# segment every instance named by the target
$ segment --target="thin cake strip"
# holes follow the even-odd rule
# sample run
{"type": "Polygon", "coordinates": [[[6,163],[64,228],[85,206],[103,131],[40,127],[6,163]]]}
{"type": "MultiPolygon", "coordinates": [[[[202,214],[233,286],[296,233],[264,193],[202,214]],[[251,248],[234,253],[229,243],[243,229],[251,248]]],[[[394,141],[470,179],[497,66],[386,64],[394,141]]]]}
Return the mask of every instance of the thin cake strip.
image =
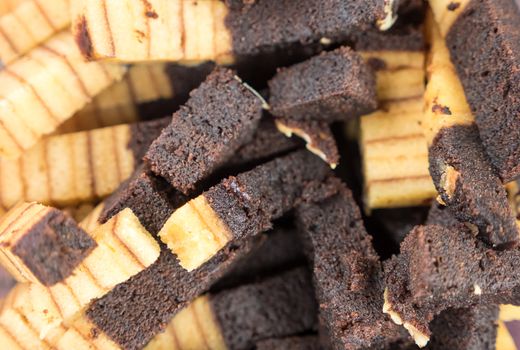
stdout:
{"type": "Polygon", "coordinates": [[[14,9],[21,3],[28,0],[5,0],[0,3],[0,15],[3,15],[10,12],[14,9]]]}
{"type": "Polygon", "coordinates": [[[168,325],[165,332],[155,337],[144,349],[149,350],[159,350],[163,344],[170,342],[172,338],[177,340],[180,349],[197,349],[207,347],[213,349],[245,349],[252,348],[259,340],[282,337],[307,332],[313,330],[317,323],[316,304],[309,274],[305,268],[296,268],[270,277],[260,281],[201,296],[196,299],[176,315],[168,325]]]}
{"type": "Polygon", "coordinates": [[[0,37],[0,66],[7,66],[55,34],[64,29],[70,24],[69,7],[69,0],[63,0],[43,1],[41,0],[27,0],[14,7],[10,12],[0,15],[0,31],[2,34],[0,37]]]}
{"type": "Polygon", "coordinates": [[[467,100],[475,117],[481,138],[488,156],[504,182],[511,181],[520,175],[520,120],[518,116],[520,112],[520,34],[518,30],[520,23],[520,5],[513,0],[469,0],[459,1],[452,5],[445,0],[430,0],[431,4],[448,47],[459,78],[466,94],[467,100]]]}
{"type": "MultiPolygon", "coordinates": [[[[30,271],[39,278],[29,285],[28,295],[21,303],[26,309],[26,315],[37,329],[41,339],[46,340],[53,338],[63,325],[67,325],[86,309],[90,303],[108,293],[117,285],[126,281],[133,276],[144,270],[156,261],[160,253],[160,246],[129,209],[124,210],[102,225],[88,235],[78,227],[68,228],[73,224],[66,222],[61,224],[50,220],[47,215],[37,218],[37,222],[32,225],[23,223],[21,218],[31,215],[32,205],[14,222],[9,224],[1,236],[14,243],[13,254],[23,258],[23,271],[30,271]],[[77,255],[78,247],[71,245],[80,239],[93,243],[82,250],[83,255],[77,255]],[[24,238],[31,239],[32,245],[23,244],[24,238]],[[40,258],[37,268],[29,263],[40,258]],[[21,239],[16,240],[19,232],[25,233],[21,239]],[[26,258],[32,252],[36,258],[26,258]],[[58,256],[54,253],[58,250],[63,252],[58,256]],[[25,224],[21,229],[17,228],[20,224],[25,224]],[[48,274],[43,276],[42,270],[48,274]],[[66,246],[68,250],[61,249],[66,246]],[[60,270],[56,271],[58,265],[60,270]],[[61,241],[57,237],[61,237],[61,241]]],[[[2,254],[9,253],[3,243],[2,254]]]]}
{"type": "Polygon", "coordinates": [[[480,237],[493,246],[499,248],[515,247],[519,239],[519,231],[508,203],[506,192],[481,143],[478,130],[471,112],[465,98],[464,92],[449,57],[449,53],[435,24],[430,21],[431,47],[431,61],[428,68],[429,78],[425,95],[425,110],[424,119],[422,123],[429,146],[429,170],[442,201],[460,221],[472,224],[480,237]]]}
{"type": "Polygon", "coordinates": [[[141,163],[141,159],[154,138],[158,136],[161,130],[168,122],[169,117],[161,120],[122,125],[69,134],[48,137],[30,149],[19,160],[0,159],[0,188],[1,192],[0,205],[7,210],[19,201],[36,201],[46,204],[65,206],[86,202],[105,197],[117,188],[119,184],[130,176],[135,168],[141,163]]]}
{"type": "Polygon", "coordinates": [[[87,1],[73,0],[71,4],[73,33],[85,57],[89,59],[104,59],[128,62],[159,60],[194,62],[212,60],[222,63],[230,63],[237,57],[254,55],[305,42],[319,42],[323,37],[335,42],[348,39],[355,31],[377,26],[382,29],[388,29],[395,20],[394,1],[372,0],[361,3],[350,3],[339,0],[325,2],[317,0],[307,0],[298,3],[288,0],[277,1],[259,0],[245,10],[229,8],[222,1],[169,0],[106,2],[101,0],[87,1]],[[251,23],[263,23],[260,28],[251,23]],[[323,21],[324,17],[332,20],[323,21]]]}
{"type": "Polygon", "coordinates": [[[231,176],[176,210],[167,221],[159,233],[161,239],[177,257],[181,266],[191,271],[210,259],[215,253],[234,240],[257,235],[271,227],[272,220],[277,219],[296,206],[309,182],[321,182],[331,173],[327,166],[309,152],[302,150],[273,160],[236,176],[231,176]]]}
{"type": "Polygon", "coordinates": [[[478,304],[501,304],[518,303],[518,293],[520,282],[516,269],[520,261],[520,253],[517,249],[497,251],[476,240],[471,231],[460,225],[448,227],[436,225],[418,226],[414,228],[401,244],[401,253],[385,263],[385,275],[386,283],[384,312],[388,313],[397,324],[402,324],[410,333],[418,345],[422,347],[428,343],[431,335],[429,324],[436,315],[449,308],[470,308],[478,304]]]}
{"type": "Polygon", "coordinates": [[[145,162],[155,174],[164,178],[176,189],[187,195],[195,189],[197,185],[214,171],[220,165],[232,157],[235,152],[244,144],[251,140],[262,116],[262,101],[255,92],[241,81],[232,70],[221,68],[216,68],[199,87],[191,92],[189,100],[174,114],[171,122],[161,133],[159,137],[153,142],[145,156],[145,162]]]}
{"type": "Polygon", "coordinates": [[[355,203],[350,191],[342,185],[337,194],[319,203],[302,205],[297,212],[297,219],[309,248],[309,257],[313,267],[313,279],[322,318],[331,340],[333,349],[384,349],[407,338],[399,328],[392,324],[391,320],[380,311],[383,305],[380,295],[383,290],[383,277],[379,258],[373,248],[370,236],[366,233],[359,209],[355,203]]]}
{"type": "Polygon", "coordinates": [[[86,105],[95,96],[108,86],[122,78],[126,68],[115,65],[105,65],[98,63],[86,63],[81,55],[70,34],[65,32],[56,35],[38,47],[33,49],[25,56],[0,71],[0,155],[9,158],[17,158],[25,151],[34,146],[42,136],[53,132],[62,123],[86,105]]]}
{"type": "Polygon", "coordinates": [[[57,133],[66,133],[87,130],[153,118],[171,113],[180,105],[186,102],[190,91],[196,88],[206,77],[214,67],[213,63],[209,62],[193,67],[162,63],[144,64],[133,65],[129,67],[128,72],[121,81],[112,85],[97,96],[86,106],[58,128],[57,133]],[[156,112],[156,105],[161,108],[156,112]]]}

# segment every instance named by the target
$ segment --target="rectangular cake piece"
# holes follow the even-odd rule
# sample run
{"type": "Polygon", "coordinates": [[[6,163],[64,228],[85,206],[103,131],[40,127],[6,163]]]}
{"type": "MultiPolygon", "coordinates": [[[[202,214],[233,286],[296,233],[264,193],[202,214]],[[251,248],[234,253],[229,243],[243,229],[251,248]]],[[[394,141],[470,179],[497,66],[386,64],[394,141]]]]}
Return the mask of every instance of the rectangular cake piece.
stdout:
{"type": "Polygon", "coordinates": [[[449,308],[466,308],[473,307],[477,304],[493,304],[518,302],[519,274],[517,270],[520,263],[520,251],[516,249],[503,251],[497,251],[476,240],[473,234],[462,225],[447,227],[435,225],[415,227],[401,245],[401,253],[385,263],[385,275],[386,283],[384,311],[389,314],[397,324],[402,324],[410,333],[418,345],[422,347],[428,343],[431,335],[429,324],[436,315],[449,308]]]}
{"type": "Polygon", "coordinates": [[[41,283],[47,286],[53,285],[67,278],[81,262],[97,245],[95,241],[69,217],[62,212],[54,208],[48,207],[35,203],[21,203],[3,216],[0,225],[0,240],[1,262],[19,282],[26,282],[41,283]]]}
{"type": "Polygon", "coordinates": [[[433,19],[429,17],[427,24],[431,44],[430,61],[428,67],[428,83],[426,88],[424,117],[422,124],[429,146],[429,170],[440,197],[440,201],[448,207],[458,220],[473,225],[479,236],[488,243],[498,248],[511,248],[519,242],[520,234],[508,203],[507,196],[500,179],[488,158],[479,136],[479,131],[465,97],[464,91],[449,56],[449,52],[433,19]]]}
{"type": "Polygon", "coordinates": [[[194,189],[197,184],[206,177],[220,165],[233,156],[237,149],[251,139],[254,133],[262,114],[262,101],[236,77],[233,71],[222,68],[216,68],[207,78],[203,84],[191,92],[189,101],[175,113],[171,122],[152,144],[145,157],[146,162],[154,173],[164,178],[176,189],[186,194],[194,189]]]}
{"type": "Polygon", "coordinates": [[[103,297],[93,302],[86,311],[86,318],[91,325],[85,334],[102,334],[107,336],[121,348],[127,350],[141,349],[158,333],[164,330],[174,315],[198,296],[207,291],[213,283],[229,269],[235,261],[247,254],[253,246],[254,242],[243,240],[229,244],[199,268],[193,271],[189,272],[180,265],[177,259],[167,248],[163,248],[157,261],[149,267],[126,282],[119,285],[103,297]]]}
{"type": "MultiPolygon", "coordinates": [[[[443,23],[446,41],[469,103],[475,116],[482,141],[491,160],[504,182],[510,181],[520,175],[520,36],[520,9],[518,1],[512,0],[471,0],[461,2],[450,21],[443,23]]],[[[430,1],[435,4],[442,1],[430,1]]]]}
{"type": "Polygon", "coordinates": [[[278,117],[302,120],[319,120],[326,121],[347,120],[373,111],[377,106],[375,86],[375,79],[372,71],[359,55],[347,47],[342,47],[333,51],[320,54],[304,62],[278,70],[277,74],[269,82],[270,96],[269,101],[273,115],[278,117]]]}
{"type": "Polygon", "coordinates": [[[319,158],[303,150],[273,160],[241,174],[224,179],[218,184],[178,209],[173,213],[159,233],[161,239],[177,257],[181,266],[190,271],[198,267],[231,241],[256,235],[270,228],[274,219],[278,218],[295,207],[309,185],[314,182],[323,182],[330,174],[330,170],[319,158]]]}
{"type": "Polygon", "coordinates": [[[0,159],[0,190],[2,194],[0,201],[1,206],[8,209],[21,200],[26,201],[36,201],[46,204],[69,206],[104,198],[115,190],[121,182],[127,179],[141,162],[142,157],[153,140],[168,122],[169,118],[152,121],[121,125],[62,135],[51,136],[42,141],[28,151],[19,160],[0,159]]]}
{"type": "Polygon", "coordinates": [[[371,238],[365,230],[359,209],[355,203],[351,193],[347,188],[341,188],[338,194],[319,203],[302,205],[297,212],[297,218],[309,247],[309,255],[312,262],[317,299],[320,306],[320,315],[331,338],[331,342],[334,349],[381,349],[406,339],[406,335],[385,315],[381,312],[383,305],[381,294],[383,290],[383,278],[379,258],[373,248],[371,238]]]}
{"type": "Polygon", "coordinates": [[[291,0],[258,0],[247,6],[228,6],[222,1],[170,0],[155,0],[151,2],[128,1],[115,3],[98,0],[87,1],[73,0],[71,4],[73,34],[84,56],[89,60],[103,59],[123,62],[166,61],[198,62],[211,60],[228,65],[237,58],[256,55],[306,43],[317,43],[321,40],[336,43],[344,41],[360,30],[375,27],[385,30],[391,27],[395,20],[395,12],[398,2],[393,0],[369,0],[359,3],[340,0],[307,0],[295,2],[291,0]]]}

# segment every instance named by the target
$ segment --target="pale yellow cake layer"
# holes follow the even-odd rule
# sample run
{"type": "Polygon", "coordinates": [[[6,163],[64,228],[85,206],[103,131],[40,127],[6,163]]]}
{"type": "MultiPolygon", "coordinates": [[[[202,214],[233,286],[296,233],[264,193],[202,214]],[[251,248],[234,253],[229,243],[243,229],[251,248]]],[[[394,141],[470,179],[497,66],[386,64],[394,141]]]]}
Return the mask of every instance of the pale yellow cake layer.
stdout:
{"type": "Polygon", "coordinates": [[[83,52],[90,59],[102,59],[123,62],[162,61],[199,62],[211,59],[225,64],[231,61],[231,37],[224,23],[228,10],[224,3],[219,1],[173,0],[159,0],[137,1],[127,0],[115,1],[93,0],[71,0],[72,28],[75,35],[89,36],[91,46],[83,52]]]}
{"type": "Polygon", "coordinates": [[[41,203],[68,206],[103,198],[113,192],[119,184],[130,176],[136,166],[133,151],[127,147],[131,136],[130,126],[125,124],[116,126],[69,134],[52,136],[43,140],[26,152],[20,159],[14,160],[0,158],[0,205],[7,210],[19,201],[36,201],[41,203]]]}
{"type": "Polygon", "coordinates": [[[106,65],[98,63],[86,63],[69,32],[61,32],[39,46],[33,49],[26,55],[0,71],[0,156],[15,159],[36,144],[42,136],[54,132],[58,126],[84,107],[101,91],[122,78],[126,68],[116,65],[106,65]]]}
{"type": "Polygon", "coordinates": [[[0,15],[0,61],[4,65],[8,65],[28,52],[50,37],[68,26],[70,22],[69,7],[69,0],[27,0],[19,4],[8,12],[0,15]]]}

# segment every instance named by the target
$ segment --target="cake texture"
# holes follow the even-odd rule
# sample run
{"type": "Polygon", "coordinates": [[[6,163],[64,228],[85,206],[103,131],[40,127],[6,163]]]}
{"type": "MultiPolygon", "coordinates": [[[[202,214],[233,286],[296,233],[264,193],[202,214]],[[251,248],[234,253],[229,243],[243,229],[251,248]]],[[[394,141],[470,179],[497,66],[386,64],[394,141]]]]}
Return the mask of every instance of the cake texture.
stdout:
{"type": "Polygon", "coordinates": [[[319,120],[329,122],[339,120],[347,120],[373,111],[377,106],[375,88],[375,79],[373,73],[360,56],[348,47],[342,47],[333,51],[320,54],[304,62],[279,70],[273,79],[269,80],[271,112],[278,117],[305,120],[319,120]]]}
{"type": "Polygon", "coordinates": [[[151,145],[145,157],[145,162],[155,174],[164,178],[176,189],[186,194],[195,189],[196,185],[213,171],[221,164],[232,157],[236,150],[251,139],[261,117],[262,101],[240,81],[230,69],[216,68],[199,87],[191,92],[189,101],[174,114],[171,122],[151,145]]]}

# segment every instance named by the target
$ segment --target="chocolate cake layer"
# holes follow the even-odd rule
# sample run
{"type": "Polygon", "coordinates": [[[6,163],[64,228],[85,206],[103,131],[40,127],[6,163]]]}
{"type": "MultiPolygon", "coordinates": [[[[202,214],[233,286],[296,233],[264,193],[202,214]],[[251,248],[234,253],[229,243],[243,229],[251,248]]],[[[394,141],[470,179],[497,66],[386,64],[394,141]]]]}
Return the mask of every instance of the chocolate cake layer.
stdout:
{"type": "Polygon", "coordinates": [[[260,282],[242,286],[229,290],[225,290],[210,296],[210,300],[214,314],[219,325],[226,344],[229,349],[251,349],[259,340],[299,334],[316,328],[317,319],[317,307],[314,297],[310,275],[305,268],[298,268],[267,279],[260,282]]]}
{"type": "Polygon", "coordinates": [[[250,171],[226,179],[203,194],[212,209],[229,230],[235,239],[253,236],[270,228],[273,220],[279,218],[297,205],[305,191],[306,187],[314,183],[320,183],[330,176],[331,172],[327,165],[318,158],[307,151],[301,150],[292,153],[283,157],[277,158],[250,171]]]}
{"type": "Polygon", "coordinates": [[[340,156],[333,133],[328,123],[322,121],[310,120],[296,120],[288,118],[278,118],[276,122],[277,127],[280,132],[284,133],[287,137],[291,137],[293,134],[305,140],[307,149],[321,158],[331,166],[334,170],[339,163],[340,156]]]}
{"type": "Polygon", "coordinates": [[[43,284],[47,286],[51,286],[67,278],[82,261],[97,245],[95,241],[82,229],[78,226],[76,222],[58,209],[51,208],[48,212],[26,231],[23,237],[16,242],[12,248],[12,253],[21,259],[26,266],[37,279],[43,284]]]}
{"type": "Polygon", "coordinates": [[[497,251],[476,240],[472,233],[462,225],[449,228],[436,225],[417,226],[405,239],[401,245],[401,253],[385,263],[386,290],[385,295],[385,312],[390,314],[394,321],[405,326],[419,344],[424,346],[429,339],[431,333],[428,325],[436,315],[449,308],[471,308],[478,304],[490,305],[504,303],[514,303],[518,301],[515,291],[520,284],[519,274],[517,270],[520,262],[520,253],[518,249],[502,251],[497,251]]]}
{"type": "Polygon", "coordinates": [[[278,70],[274,78],[269,81],[271,111],[277,117],[308,120],[317,120],[326,121],[347,120],[373,111],[377,106],[374,74],[361,57],[348,47],[342,47],[333,51],[323,53],[299,64],[278,70]]]}
{"type": "Polygon", "coordinates": [[[119,212],[126,208],[130,208],[147,230],[153,234],[156,235],[173,212],[177,208],[184,204],[188,200],[186,196],[175,190],[163,179],[155,175],[143,165],[135,171],[133,177],[121,184],[117,191],[107,198],[104,202],[103,210],[99,217],[99,222],[104,223],[119,212]]]}
{"type": "Polygon", "coordinates": [[[497,334],[498,305],[483,305],[465,309],[450,309],[446,310],[436,317],[431,323],[432,335],[431,341],[427,347],[430,350],[443,350],[447,349],[454,350],[494,350],[497,334]]]}
{"type": "Polygon", "coordinates": [[[276,226],[273,230],[265,233],[265,239],[261,240],[252,250],[249,254],[235,263],[228,273],[224,276],[212,287],[212,291],[226,289],[241,284],[248,283],[261,276],[273,275],[279,271],[302,264],[305,260],[298,232],[292,228],[286,228],[282,226],[276,226]]]}
{"type": "Polygon", "coordinates": [[[317,42],[324,37],[333,42],[345,41],[358,31],[376,26],[377,21],[387,19],[383,26],[388,27],[393,16],[387,12],[394,9],[387,8],[385,14],[385,1],[379,0],[371,0],[360,2],[347,2],[340,0],[304,0],[296,2],[289,0],[272,1],[268,0],[258,0],[253,4],[245,8],[239,7],[232,7],[225,20],[226,25],[231,35],[234,54],[238,56],[249,56],[284,48],[293,44],[308,44],[317,42]]]}
{"type": "Polygon", "coordinates": [[[175,188],[186,194],[194,189],[197,183],[206,177],[221,164],[232,157],[236,150],[251,139],[261,117],[262,102],[253,92],[243,85],[230,69],[216,68],[199,87],[191,92],[189,101],[174,114],[171,122],[151,145],[145,157],[145,161],[154,173],[164,178],[175,188]]]}
{"type": "Polygon", "coordinates": [[[140,164],[142,161],[142,159],[149,147],[152,143],[160,134],[163,128],[167,126],[171,119],[170,117],[160,119],[132,124],[130,126],[131,137],[128,146],[129,149],[133,151],[135,162],[135,164],[140,164]]]}
{"type": "Polygon", "coordinates": [[[513,0],[471,0],[453,24],[446,37],[447,44],[478,126],[480,135],[491,160],[505,182],[512,180],[520,175],[520,30],[520,10],[513,0]]]}
{"type": "Polygon", "coordinates": [[[255,242],[242,240],[228,244],[225,248],[221,250],[209,261],[196,270],[189,272],[182,267],[168,249],[164,247],[158,260],[152,265],[127,281],[117,286],[103,297],[93,302],[87,310],[86,315],[91,322],[97,327],[97,331],[103,332],[123,349],[127,350],[142,349],[155,335],[163,330],[177,312],[197,296],[203,293],[217,280],[221,277],[234,262],[249,252],[255,242]]]}
{"type": "Polygon", "coordinates": [[[519,232],[507,198],[507,194],[500,180],[496,175],[493,167],[488,160],[480,141],[476,125],[457,125],[455,126],[442,128],[437,134],[429,150],[429,169],[435,185],[443,201],[458,220],[462,222],[467,222],[475,226],[480,238],[497,248],[510,248],[517,245],[519,238],[519,232]]]}
{"type": "Polygon", "coordinates": [[[313,278],[318,302],[320,306],[320,316],[323,320],[335,349],[381,349],[405,339],[406,335],[381,312],[383,305],[381,294],[383,290],[383,278],[379,259],[372,246],[371,237],[366,233],[360,212],[349,190],[344,187],[340,193],[318,204],[304,204],[297,210],[297,218],[309,248],[309,254],[313,267],[313,278]]]}

